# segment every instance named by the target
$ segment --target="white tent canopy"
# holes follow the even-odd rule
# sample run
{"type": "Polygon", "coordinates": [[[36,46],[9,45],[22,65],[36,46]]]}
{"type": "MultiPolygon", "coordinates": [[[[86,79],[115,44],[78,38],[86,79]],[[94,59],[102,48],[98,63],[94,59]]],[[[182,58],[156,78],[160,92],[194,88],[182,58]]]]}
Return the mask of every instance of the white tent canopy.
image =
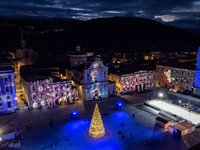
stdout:
{"type": "Polygon", "coordinates": [[[164,101],[162,100],[156,99],[154,100],[148,101],[148,103],[157,107],[158,107],[163,110],[167,111],[183,118],[190,121],[194,124],[198,126],[199,124],[200,126],[200,115],[196,113],[192,112],[190,112],[187,110],[185,110],[185,109],[170,103],[164,101]]]}

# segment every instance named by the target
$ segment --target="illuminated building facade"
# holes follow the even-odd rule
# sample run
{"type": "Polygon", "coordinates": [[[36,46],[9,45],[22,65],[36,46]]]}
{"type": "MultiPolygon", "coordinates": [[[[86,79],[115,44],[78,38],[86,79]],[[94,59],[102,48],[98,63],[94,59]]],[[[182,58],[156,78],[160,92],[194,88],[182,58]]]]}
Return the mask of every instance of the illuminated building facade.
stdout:
{"type": "Polygon", "coordinates": [[[175,92],[180,89],[184,90],[193,91],[194,87],[193,85],[194,85],[195,70],[191,68],[195,68],[194,67],[193,65],[186,63],[165,63],[157,65],[156,64],[157,74],[157,87],[172,88],[175,92]]]}
{"type": "Polygon", "coordinates": [[[119,93],[121,93],[133,91],[143,91],[149,89],[149,90],[154,88],[155,86],[156,88],[156,82],[157,72],[156,70],[140,66],[142,67],[130,67],[118,69],[112,70],[110,73],[109,80],[114,81],[116,81],[116,91],[119,93]]]}
{"type": "Polygon", "coordinates": [[[200,48],[199,46],[198,51],[197,59],[196,70],[195,76],[194,87],[195,87],[194,90],[193,94],[198,95],[200,95],[200,48]]]}
{"type": "Polygon", "coordinates": [[[14,73],[15,79],[14,77],[15,82],[16,92],[18,99],[19,97],[19,95],[22,94],[21,80],[20,71],[20,67],[22,66],[35,64],[36,62],[36,56],[37,56],[35,51],[32,49],[26,48],[26,41],[24,39],[23,32],[21,32],[21,49],[16,49],[16,52],[15,52],[13,61],[14,67],[15,72],[14,73]]]}
{"type": "Polygon", "coordinates": [[[52,107],[53,105],[57,105],[61,103],[71,103],[77,99],[78,97],[78,93],[77,88],[71,86],[71,81],[66,79],[64,80],[57,78],[52,78],[48,77],[45,78],[41,76],[36,76],[32,77],[24,77],[22,81],[23,85],[23,89],[30,108],[36,108],[44,106],[52,107]]]}
{"type": "Polygon", "coordinates": [[[76,67],[70,67],[65,70],[65,72],[66,78],[72,80],[72,85],[77,87],[79,96],[80,97],[84,100],[89,100],[105,98],[109,97],[110,95],[114,95],[116,94],[115,85],[116,83],[108,80],[108,67],[105,67],[103,63],[101,61],[97,61],[97,60],[92,63],[88,65],[83,65],[83,64],[76,67]]]}
{"type": "Polygon", "coordinates": [[[12,68],[13,67],[1,67],[0,70],[0,113],[13,112],[14,112],[17,107],[16,96],[15,86],[13,74],[14,72],[12,68]]]}

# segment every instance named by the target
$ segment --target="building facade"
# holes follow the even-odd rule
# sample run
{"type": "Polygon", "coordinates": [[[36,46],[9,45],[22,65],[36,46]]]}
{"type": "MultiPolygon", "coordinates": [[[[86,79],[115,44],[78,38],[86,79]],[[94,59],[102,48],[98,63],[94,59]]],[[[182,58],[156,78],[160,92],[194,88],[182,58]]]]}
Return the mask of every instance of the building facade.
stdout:
{"type": "Polygon", "coordinates": [[[77,88],[71,86],[71,81],[69,80],[64,80],[55,78],[46,78],[36,77],[32,78],[28,77],[24,77],[22,81],[24,93],[26,98],[28,101],[29,108],[36,108],[46,106],[50,107],[55,106],[62,103],[71,103],[78,99],[78,93],[77,88]]]}
{"type": "Polygon", "coordinates": [[[193,94],[198,95],[200,95],[200,46],[198,49],[197,61],[196,68],[195,78],[194,85],[194,89],[193,94]]]}
{"type": "Polygon", "coordinates": [[[115,95],[116,93],[116,83],[108,80],[108,67],[104,66],[104,65],[101,61],[97,61],[98,60],[95,61],[89,65],[79,65],[79,66],[66,69],[65,74],[67,79],[69,79],[73,81],[72,84],[73,85],[77,87],[78,91],[78,95],[84,100],[90,100],[106,98],[110,96],[111,95],[115,95]]]}
{"type": "Polygon", "coordinates": [[[169,64],[164,64],[156,65],[157,73],[158,71],[157,78],[157,87],[171,88],[175,91],[180,90],[178,89],[187,90],[193,92],[194,86],[195,71],[192,66],[193,65],[189,65],[182,63],[175,64],[171,64],[167,63],[169,64]]]}
{"type": "Polygon", "coordinates": [[[13,74],[14,74],[12,67],[1,67],[0,70],[0,113],[13,112],[14,112],[17,107],[16,96],[15,86],[13,74]]]}
{"type": "Polygon", "coordinates": [[[119,93],[121,93],[133,91],[143,91],[149,89],[149,90],[155,88],[156,86],[157,71],[155,70],[150,70],[152,71],[145,70],[135,71],[130,69],[129,72],[124,72],[121,70],[111,71],[110,73],[109,80],[114,81],[116,81],[116,91],[119,93]]]}

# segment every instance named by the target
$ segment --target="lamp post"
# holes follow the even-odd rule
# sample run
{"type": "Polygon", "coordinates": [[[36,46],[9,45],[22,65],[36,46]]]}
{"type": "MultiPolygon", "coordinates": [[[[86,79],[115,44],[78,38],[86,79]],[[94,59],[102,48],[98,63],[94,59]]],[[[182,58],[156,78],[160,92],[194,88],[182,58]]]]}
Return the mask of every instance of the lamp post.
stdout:
{"type": "Polygon", "coordinates": [[[160,100],[163,96],[163,93],[159,93],[160,100]]]}
{"type": "Polygon", "coordinates": [[[120,131],[116,132],[119,134],[119,150],[120,150],[120,135],[123,133],[120,131]]]}
{"type": "Polygon", "coordinates": [[[181,100],[179,100],[179,106],[181,104],[181,100]]]}

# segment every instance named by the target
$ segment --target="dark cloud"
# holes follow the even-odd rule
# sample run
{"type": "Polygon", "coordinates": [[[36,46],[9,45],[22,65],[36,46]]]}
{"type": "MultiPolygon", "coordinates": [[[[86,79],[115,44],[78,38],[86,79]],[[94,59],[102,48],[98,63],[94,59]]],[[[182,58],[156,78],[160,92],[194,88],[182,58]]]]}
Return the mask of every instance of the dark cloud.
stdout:
{"type": "Polygon", "coordinates": [[[84,20],[87,20],[95,18],[109,17],[120,16],[137,17],[141,17],[151,19],[164,23],[173,25],[179,27],[189,27],[194,28],[199,27],[199,20],[200,0],[164,0],[166,1],[158,0],[106,0],[54,0],[0,0],[0,14],[7,16],[17,15],[36,16],[59,17],[72,18],[84,20]]]}

